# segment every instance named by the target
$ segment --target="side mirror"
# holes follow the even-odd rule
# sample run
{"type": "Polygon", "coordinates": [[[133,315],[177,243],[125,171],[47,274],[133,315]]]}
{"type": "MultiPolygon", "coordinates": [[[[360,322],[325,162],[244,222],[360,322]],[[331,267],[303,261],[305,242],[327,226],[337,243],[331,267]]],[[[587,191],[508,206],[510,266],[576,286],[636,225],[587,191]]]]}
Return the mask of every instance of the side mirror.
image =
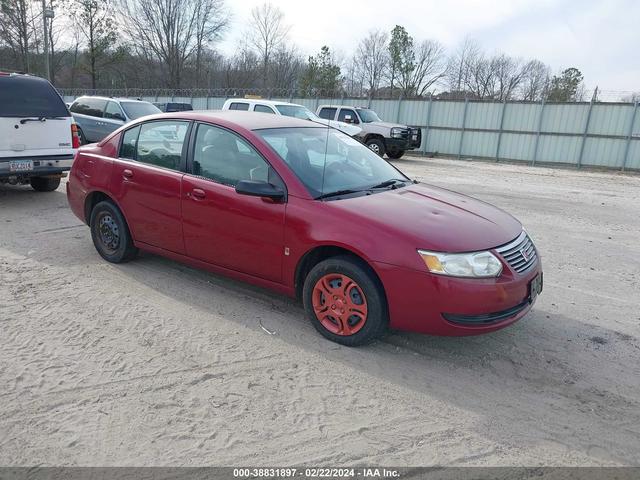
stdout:
{"type": "Polygon", "coordinates": [[[124,116],[122,114],[118,113],[114,113],[113,116],[114,119],[119,120],[124,122],[125,120],[124,116]]]}
{"type": "Polygon", "coordinates": [[[235,187],[236,193],[243,195],[255,196],[264,198],[268,198],[272,200],[282,200],[285,195],[284,189],[264,181],[248,180],[240,180],[235,187]]]}
{"type": "Polygon", "coordinates": [[[353,123],[353,121],[352,116],[347,114],[347,115],[344,116],[344,119],[345,123],[353,123]]]}

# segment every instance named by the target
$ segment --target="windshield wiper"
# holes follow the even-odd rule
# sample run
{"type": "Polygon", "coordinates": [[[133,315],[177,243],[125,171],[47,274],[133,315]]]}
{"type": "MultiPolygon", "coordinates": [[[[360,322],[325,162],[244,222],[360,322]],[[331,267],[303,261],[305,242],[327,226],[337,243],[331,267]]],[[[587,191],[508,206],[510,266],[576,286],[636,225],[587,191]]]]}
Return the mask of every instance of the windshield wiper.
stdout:
{"type": "Polygon", "coordinates": [[[373,189],[384,188],[392,186],[395,186],[396,183],[405,183],[410,182],[410,180],[400,179],[390,179],[385,181],[371,187],[369,188],[373,189]]]}
{"type": "Polygon", "coordinates": [[[331,197],[349,194],[355,193],[359,193],[368,190],[366,189],[343,189],[345,190],[340,190],[323,194],[315,198],[317,200],[331,197]]]}
{"type": "Polygon", "coordinates": [[[41,117],[36,117],[24,118],[20,120],[20,124],[24,124],[28,122],[44,122],[49,119],[50,120],[63,120],[69,117],[55,116],[39,116],[41,117]]]}

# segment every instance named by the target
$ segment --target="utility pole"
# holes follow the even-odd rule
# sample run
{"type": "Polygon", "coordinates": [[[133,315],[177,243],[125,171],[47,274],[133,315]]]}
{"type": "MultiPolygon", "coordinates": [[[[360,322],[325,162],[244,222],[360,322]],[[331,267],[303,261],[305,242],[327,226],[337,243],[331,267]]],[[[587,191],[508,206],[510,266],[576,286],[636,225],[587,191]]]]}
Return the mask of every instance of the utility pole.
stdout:
{"type": "Polygon", "coordinates": [[[42,0],[43,21],[44,43],[44,57],[45,71],[47,80],[51,80],[50,72],[49,57],[49,40],[48,23],[48,19],[54,18],[54,13],[53,9],[47,9],[46,4],[46,0],[42,0]]]}

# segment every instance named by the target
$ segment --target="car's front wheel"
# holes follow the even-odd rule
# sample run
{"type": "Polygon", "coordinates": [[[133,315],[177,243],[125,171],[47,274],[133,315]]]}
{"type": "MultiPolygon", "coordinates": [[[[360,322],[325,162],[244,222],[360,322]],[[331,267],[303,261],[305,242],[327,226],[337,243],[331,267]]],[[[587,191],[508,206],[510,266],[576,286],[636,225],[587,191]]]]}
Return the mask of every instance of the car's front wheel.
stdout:
{"type": "Polygon", "coordinates": [[[383,157],[385,153],[385,149],[384,142],[378,138],[370,138],[372,139],[368,139],[365,143],[368,148],[372,151],[377,154],[381,157],[383,157]]]}
{"type": "Polygon", "coordinates": [[[131,260],[136,256],[138,249],[134,246],[131,235],[125,220],[121,212],[114,204],[109,201],[101,201],[95,205],[91,213],[90,220],[90,226],[92,238],[95,247],[99,254],[106,260],[112,263],[123,263],[131,260]]]}
{"type": "Polygon", "coordinates": [[[59,186],[61,181],[60,177],[30,177],[29,180],[31,187],[35,190],[39,192],[50,192],[56,190],[59,186]]]}
{"type": "Polygon", "coordinates": [[[317,264],[306,277],[303,289],[303,299],[305,310],[313,325],[323,336],[335,342],[349,346],[358,346],[367,344],[382,336],[388,326],[388,317],[386,301],[382,287],[375,275],[365,263],[351,256],[339,256],[327,259],[317,264]]]}

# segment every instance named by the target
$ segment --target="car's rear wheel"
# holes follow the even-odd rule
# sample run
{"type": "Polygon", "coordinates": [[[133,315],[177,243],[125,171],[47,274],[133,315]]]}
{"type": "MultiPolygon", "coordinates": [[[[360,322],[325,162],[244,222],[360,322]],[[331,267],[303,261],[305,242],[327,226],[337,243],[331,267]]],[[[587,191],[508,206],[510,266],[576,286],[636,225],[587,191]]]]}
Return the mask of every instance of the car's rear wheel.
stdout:
{"type": "Polygon", "coordinates": [[[136,255],[138,250],[134,245],[126,222],[121,212],[114,204],[109,201],[101,201],[95,205],[91,212],[90,221],[90,226],[92,238],[95,247],[99,254],[106,260],[113,263],[123,263],[132,260],[136,255]]]}
{"type": "Polygon", "coordinates": [[[383,290],[374,274],[368,266],[358,259],[348,256],[338,256],[319,262],[307,275],[303,289],[303,299],[305,310],[315,328],[325,337],[335,342],[349,346],[358,346],[367,344],[382,336],[388,326],[388,318],[386,302],[383,290]]]}
{"type": "Polygon", "coordinates": [[[372,139],[368,139],[365,143],[368,148],[381,157],[383,157],[385,153],[385,147],[383,141],[378,138],[370,138],[372,139]]]}
{"type": "Polygon", "coordinates": [[[59,186],[61,181],[60,177],[30,177],[29,180],[31,187],[35,190],[39,192],[50,192],[56,190],[59,186]]]}
{"type": "Polygon", "coordinates": [[[401,150],[396,150],[398,151],[389,151],[387,152],[387,156],[391,159],[398,159],[402,157],[404,155],[405,151],[401,150]]]}

